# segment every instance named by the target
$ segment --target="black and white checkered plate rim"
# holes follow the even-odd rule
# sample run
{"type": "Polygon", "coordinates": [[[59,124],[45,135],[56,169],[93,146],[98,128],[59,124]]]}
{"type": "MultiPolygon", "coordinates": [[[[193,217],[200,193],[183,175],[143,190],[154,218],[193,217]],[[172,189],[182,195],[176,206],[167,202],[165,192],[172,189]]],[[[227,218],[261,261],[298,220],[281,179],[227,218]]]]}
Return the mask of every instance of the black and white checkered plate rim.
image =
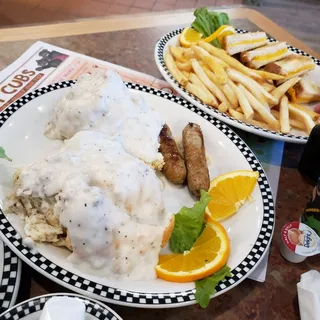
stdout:
{"type": "MultiPolygon", "coordinates": [[[[72,290],[107,302],[135,307],[152,308],[161,308],[182,306],[195,303],[195,289],[179,292],[157,293],[158,292],[147,293],[129,290],[122,290],[91,281],[60,267],[39,253],[35,253],[22,244],[22,241],[16,231],[12,226],[2,211],[0,209],[0,234],[3,239],[10,247],[13,250],[20,253],[20,257],[34,269],[56,282],[72,290]]],[[[274,205],[271,189],[265,173],[261,165],[255,155],[240,137],[226,125],[185,100],[165,92],[134,83],[126,83],[128,88],[154,95],[178,104],[197,114],[209,122],[224,134],[239,150],[248,162],[252,170],[259,172],[260,177],[258,182],[263,202],[263,213],[261,229],[257,238],[251,250],[242,262],[232,270],[232,277],[222,282],[218,285],[216,295],[219,295],[237,285],[249,275],[263,258],[272,238],[275,220],[274,205]]],[[[32,100],[40,96],[52,91],[71,86],[75,82],[69,81],[54,84],[37,90],[24,96],[15,102],[0,114],[0,128],[4,123],[12,114],[32,100]]]]}
{"type": "Polygon", "coordinates": [[[6,245],[0,240],[0,244],[3,248],[3,260],[0,256],[0,263],[2,263],[2,268],[3,272],[0,276],[1,281],[0,286],[0,314],[14,304],[17,297],[18,292],[20,283],[21,273],[21,262],[14,253],[10,250],[8,246],[6,245]]]}
{"type": "Polygon", "coordinates": [[[121,320],[120,316],[111,309],[98,301],[76,294],[58,293],[55,294],[51,294],[35,297],[25,301],[9,309],[1,314],[0,317],[1,320],[16,320],[23,319],[27,320],[29,316],[33,319],[35,317],[31,315],[39,312],[43,309],[46,302],[50,299],[54,297],[66,297],[78,299],[84,303],[86,310],[86,314],[92,316],[96,319],[101,320],[121,320]]]}
{"type": "MultiPolygon", "coordinates": [[[[157,43],[155,49],[155,58],[158,63],[161,67],[160,71],[167,80],[170,79],[180,90],[184,94],[186,99],[190,99],[191,103],[195,101],[205,110],[206,110],[215,117],[218,117],[221,121],[228,120],[229,125],[233,124],[241,129],[245,130],[245,128],[252,129],[257,133],[257,131],[263,133],[271,134],[268,138],[272,137],[275,139],[283,140],[301,143],[305,143],[308,139],[308,137],[304,136],[289,134],[283,134],[283,133],[270,130],[249,124],[231,117],[224,113],[223,113],[216,109],[211,108],[195,96],[187,91],[184,87],[179,84],[171,74],[166,65],[164,61],[164,51],[167,44],[169,40],[179,35],[183,30],[182,28],[170,32],[163,36],[157,43]],[[235,125],[240,124],[241,126],[235,125]]],[[[313,57],[307,53],[299,49],[289,45],[287,45],[288,49],[295,53],[305,56],[310,57],[316,65],[320,66],[320,60],[313,57]]],[[[237,33],[243,34],[249,32],[241,29],[236,29],[237,33]]],[[[272,42],[278,41],[275,39],[268,36],[268,40],[272,42]]],[[[248,130],[248,131],[252,132],[252,130],[248,130]]]]}

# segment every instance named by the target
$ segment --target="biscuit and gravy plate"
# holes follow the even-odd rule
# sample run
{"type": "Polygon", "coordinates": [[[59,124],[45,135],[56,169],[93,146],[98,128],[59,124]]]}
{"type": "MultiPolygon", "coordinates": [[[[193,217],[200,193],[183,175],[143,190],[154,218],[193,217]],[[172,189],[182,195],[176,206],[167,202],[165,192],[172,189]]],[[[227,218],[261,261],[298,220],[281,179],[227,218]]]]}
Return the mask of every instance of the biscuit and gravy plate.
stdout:
{"type": "Polygon", "coordinates": [[[199,302],[204,308],[212,296],[222,294],[240,283],[255,269],[266,253],[272,238],[275,220],[273,199],[269,183],[261,165],[251,150],[228,126],[186,101],[162,91],[131,83],[124,84],[119,75],[112,71],[99,71],[81,76],[77,82],[63,82],[39,89],[21,98],[0,114],[0,145],[5,151],[6,159],[0,159],[1,238],[23,261],[48,278],[71,290],[106,302],[141,308],[166,308],[183,306],[199,302]],[[215,283],[208,292],[203,285],[209,277],[215,283]]]}

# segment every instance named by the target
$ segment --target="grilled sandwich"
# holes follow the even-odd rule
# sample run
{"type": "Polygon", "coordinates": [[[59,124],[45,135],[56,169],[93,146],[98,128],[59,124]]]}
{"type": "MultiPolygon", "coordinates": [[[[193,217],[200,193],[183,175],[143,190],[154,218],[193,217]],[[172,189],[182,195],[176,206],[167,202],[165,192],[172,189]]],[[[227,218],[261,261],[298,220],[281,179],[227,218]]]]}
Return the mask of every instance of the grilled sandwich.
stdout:
{"type": "Polygon", "coordinates": [[[241,53],[240,58],[241,62],[246,64],[249,68],[258,69],[263,66],[267,65],[269,63],[277,61],[289,55],[290,51],[288,50],[285,42],[278,42],[276,43],[272,43],[256,49],[249,51],[241,53]]]}
{"type": "Polygon", "coordinates": [[[266,71],[284,76],[287,80],[293,77],[302,75],[315,68],[315,65],[311,59],[307,57],[296,54],[291,54],[281,60],[267,64],[264,69],[266,71]]]}
{"type": "Polygon", "coordinates": [[[307,103],[311,102],[320,101],[320,85],[316,84],[316,83],[309,79],[305,79],[303,78],[291,88],[288,90],[288,94],[290,98],[291,101],[295,103],[307,103]]]}
{"type": "Polygon", "coordinates": [[[224,37],[223,42],[223,47],[227,52],[229,55],[233,55],[242,52],[257,48],[262,46],[266,44],[267,42],[267,38],[266,33],[262,32],[253,32],[251,33],[241,34],[229,35],[224,37]]]}

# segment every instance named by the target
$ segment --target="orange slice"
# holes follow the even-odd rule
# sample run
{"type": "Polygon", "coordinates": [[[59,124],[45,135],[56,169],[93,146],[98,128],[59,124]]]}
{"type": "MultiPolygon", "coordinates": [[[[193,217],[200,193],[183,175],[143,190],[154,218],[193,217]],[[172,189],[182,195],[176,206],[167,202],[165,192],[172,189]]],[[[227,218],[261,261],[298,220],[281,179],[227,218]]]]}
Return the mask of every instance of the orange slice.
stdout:
{"type": "Polygon", "coordinates": [[[211,195],[212,199],[206,208],[205,215],[206,221],[221,220],[231,216],[239,210],[239,209],[250,196],[259,177],[259,173],[249,170],[239,170],[222,175],[214,179],[210,183],[210,188],[208,192],[211,195]]]}
{"type": "Polygon", "coordinates": [[[202,38],[202,34],[191,28],[185,28],[182,32],[180,36],[180,42],[181,46],[188,48],[192,45],[190,44],[196,43],[202,38]]]}
{"type": "Polygon", "coordinates": [[[217,39],[219,40],[220,44],[222,44],[222,41],[224,37],[228,35],[232,35],[236,33],[236,31],[232,26],[228,25],[224,25],[219,28],[212,34],[206,38],[205,37],[204,41],[209,43],[217,39]]]}
{"type": "Polygon", "coordinates": [[[230,252],[230,243],[227,232],[220,223],[213,221],[212,223],[208,223],[200,236],[196,241],[190,251],[187,251],[182,254],[175,254],[161,255],[159,258],[159,262],[155,269],[158,277],[167,281],[176,282],[189,282],[201,279],[213,274],[222,268],[227,262],[230,252]]]}

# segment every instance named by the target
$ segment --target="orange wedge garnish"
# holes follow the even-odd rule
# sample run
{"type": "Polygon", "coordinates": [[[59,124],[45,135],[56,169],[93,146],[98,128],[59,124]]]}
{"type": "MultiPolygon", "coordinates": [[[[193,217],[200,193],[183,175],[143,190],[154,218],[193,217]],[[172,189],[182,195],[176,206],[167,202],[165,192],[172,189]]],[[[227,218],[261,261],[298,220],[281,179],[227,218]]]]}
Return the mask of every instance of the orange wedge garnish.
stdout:
{"type": "Polygon", "coordinates": [[[247,170],[239,170],[224,174],[212,180],[210,184],[210,188],[208,192],[212,198],[206,208],[205,216],[206,221],[210,222],[216,220],[221,220],[231,216],[239,210],[240,208],[250,196],[254,188],[259,177],[258,172],[247,170]]]}
{"type": "Polygon", "coordinates": [[[227,232],[221,224],[217,222],[211,222],[213,223],[208,223],[200,236],[196,241],[191,249],[181,254],[176,254],[160,255],[159,262],[156,268],[157,276],[162,279],[173,282],[189,282],[201,279],[211,275],[223,267],[227,262],[230,252],[230,243],[227,232]]]}
{"type": "Polygon", "coordinates": [[[202,34],[191,28],[187,27],[182,32],[179,39],[180,41],[181,46],[188,48],[193,44],[197,43],[202,37],[202,34]]]}

